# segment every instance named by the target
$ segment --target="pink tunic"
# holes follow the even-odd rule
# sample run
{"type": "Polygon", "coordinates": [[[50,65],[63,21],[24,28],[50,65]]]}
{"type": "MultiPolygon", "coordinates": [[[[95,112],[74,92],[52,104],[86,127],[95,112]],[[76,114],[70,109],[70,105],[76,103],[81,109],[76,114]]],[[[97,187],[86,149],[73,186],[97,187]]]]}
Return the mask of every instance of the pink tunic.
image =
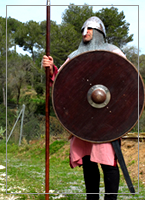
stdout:
{"type": "MultiPolygon", "coordinates": [[[[115,157],[115,153],[111,143],[102,143],[100,144],[84,141],[74,136],[73,136],[70,141],[70,165],[72,168],[82,165],[82,158],[86,155],[90,155],[90,160],[97,163],[114,166],[116,164],[115,157]]],[[[117,49],[113,51],[113,52],[118,54],[126,58],[124,54],[118,49],[117,49]]],[[[56,66],[54,66],[54,74],[52,78],[51,77],[52,82],[53,82],[57,72],[58,72],[56,66]]],[[[67,59],[65,63],[62,65],[60,69],[62,68],[67,61],[69,61],[69,59],[67,59]]]]}

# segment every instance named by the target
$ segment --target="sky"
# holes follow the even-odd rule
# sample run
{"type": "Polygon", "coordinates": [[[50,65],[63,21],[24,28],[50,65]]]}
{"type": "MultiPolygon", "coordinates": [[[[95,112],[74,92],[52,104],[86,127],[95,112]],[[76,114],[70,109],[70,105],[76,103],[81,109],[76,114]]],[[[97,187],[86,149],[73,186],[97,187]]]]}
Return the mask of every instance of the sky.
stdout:
{"type": "MultiPolygon", "coordinates": [[[[58,25],[59,24],[61,23],[62,15],[63,14],[66,8],[67,9],[71,2],[72,3],[76,5],[84,5],[85,2],[88,5],[93,6],[93,11],[95,12],[107,7],[109,8],[112,6],[118,8],[118,12],[119,12],[123,11],[124,13],[126,22],[130,23],[129,30],[129,34],[134,34],[133,40],[134,41],[127,44],[130,46],[135,46],[135,47],[140,49],[140,54],[145,54],[145,45],[144,34],[145,26],[144,19],[145,1],[141,0],[107,0],[103,0],[96,3],[96,0],[63,0],[63,3],[59,0],[50,0],[51,8],[51,20],[56,21],[58,25]]],[[[22,22],[26,22],[30,20],[40,22],[46,19],[46,0],[24,0],[26,1],[18,0],[0,0],[0,16],[5,17],[9,17],[9,16],[18,20],[22,22]]],[[[21,49],[17,47],[17,51],[21,53],[23,53],[21,49]]],[[[85,22],[82,22],[82,26],[83,24],[85,22]]]]}

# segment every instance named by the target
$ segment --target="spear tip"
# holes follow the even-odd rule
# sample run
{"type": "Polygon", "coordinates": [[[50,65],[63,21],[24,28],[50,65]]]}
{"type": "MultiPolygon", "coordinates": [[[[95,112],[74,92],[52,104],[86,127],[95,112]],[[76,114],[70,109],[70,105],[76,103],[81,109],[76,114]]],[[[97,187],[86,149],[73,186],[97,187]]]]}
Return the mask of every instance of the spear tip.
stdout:
{"type": "Polygon", "coordinates": [[[47,5],[50,5],[50,0],[47,0],[47,5]]]}

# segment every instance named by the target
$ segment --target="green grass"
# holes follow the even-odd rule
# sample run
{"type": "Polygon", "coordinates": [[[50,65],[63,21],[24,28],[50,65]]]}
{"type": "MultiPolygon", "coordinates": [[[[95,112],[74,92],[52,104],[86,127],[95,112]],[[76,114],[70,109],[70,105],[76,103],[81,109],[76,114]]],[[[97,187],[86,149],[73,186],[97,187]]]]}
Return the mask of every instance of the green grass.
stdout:
{"type": "MultiPolygon", "coordinates": [[[[7,193],[45,193],[45,149],[41,142],[41,141],[32,145],[28,144],[24,144],[19,147],[14,144],[8,144],[7,150],[7,193]]],[[[50,200],[56,199],[60,197],[61,200],[86,200],[86,194],[67,194],[70,193],[85,193],[85,189],[84,184],[82,168],[76,167],[75,169],[71,169],[69,165],[69,148],[66,147],[69,146],[69,142],[62,140],[57,140],[52,142],[50,146],[50,173],[49,188],[52,193],[48,196],[50,200]],[[59,194],[64,193],[66,194],[59,194]]],[[[6,194],[5,190],[6,188],[5,183],[6,175],[6,169],[0,169],[0,200],[2,196],[4,200],[5,199],[14,196],[21,200],[45,200],[45,194],[6,194]]],[[[122,200],[131,199],[145,199],[145,190],[144,186],[140,183],[140,194],[133,195],[129,194],[118,194],[118,199],[122,200]]],[[[5,142],[0,140],[0,146],[2,150],[0,154],[1,165],[6,166],[6,161],[5,142]]],[[[127,186],[121,173],[119,193],[129,193],[127,186]]],[[[101,185],[100,183],[101,192],[103,193],[104,191],[103,175],[101,173],[101,185]]],[[[137,192],[138,182],[133,180],[133,184],[137,192]]],[[[103,199],[103,194],[100,194],[100,199],[103,199]]]]}

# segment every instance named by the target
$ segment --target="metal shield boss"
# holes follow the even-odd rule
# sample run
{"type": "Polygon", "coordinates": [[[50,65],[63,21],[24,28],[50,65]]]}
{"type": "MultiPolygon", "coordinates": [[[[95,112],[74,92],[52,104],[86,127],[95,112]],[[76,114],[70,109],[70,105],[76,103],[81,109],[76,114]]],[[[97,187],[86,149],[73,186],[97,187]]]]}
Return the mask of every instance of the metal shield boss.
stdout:
{"type": "Polygon", "coordinates": [[[130,131],[136,124],[143,111],[144,105],[144,85],[140,74],[131,62],[115,53],[107,51],[100,51],[90,51],[79,55],[67,62],[57,75],[53,85],[52,95],[53,107],[57,117],[66,130],[75,136],[85,141],[97,143],[101,143],[113,141],[121,137],[130,131]]]}

